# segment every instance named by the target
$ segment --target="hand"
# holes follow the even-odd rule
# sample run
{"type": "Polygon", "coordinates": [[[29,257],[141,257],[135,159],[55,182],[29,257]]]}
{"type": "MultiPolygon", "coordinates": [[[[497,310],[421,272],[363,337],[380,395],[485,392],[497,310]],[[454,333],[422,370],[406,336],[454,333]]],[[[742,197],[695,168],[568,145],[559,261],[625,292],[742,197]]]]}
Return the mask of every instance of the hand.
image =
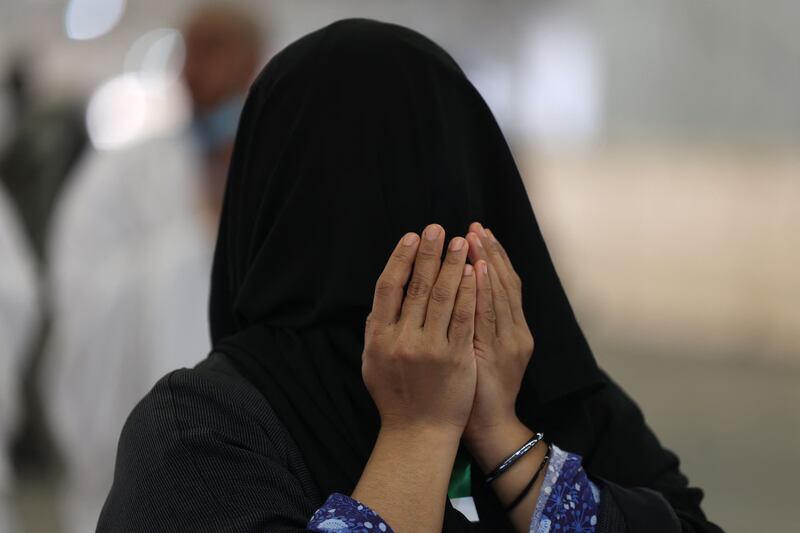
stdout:
{"type": "Polygon", "coordinates": [[[414,233],[407,234],[399,242],[377,282],[372,311],[367,320],[362,367],[363,378],[381,416],[381,432],[394,428],[401,429],[442,430],[459,438],[470,415],[474,398],[477,375],[473,338],[475,322],[476,280],[472,266],[466,263],[469,245],[465,239],[457,237],[452,240],[440,270],[442,249],[445,237],[443,227],[434,224],[426,228],[421,239],[414,233]],[[403,289],[411,276],[405,296],[403,289]]]}
{"type": "Polygon", "coordinates": [[[478,370],[478,379],[474,406],[464,434],[465,441],[476,456],[483,455],[496,445],[498,434],[506,434],[521,427],[516,415],[515,404],[525,370],[533,353],[534,341],[524,315],[522,305],[521,282],[503,248],[493,235],[476,222],[471,224],[467,239],[469,243],[469,257],[476,270],[477,290],[477,300],[474,345],[478,370]]]}

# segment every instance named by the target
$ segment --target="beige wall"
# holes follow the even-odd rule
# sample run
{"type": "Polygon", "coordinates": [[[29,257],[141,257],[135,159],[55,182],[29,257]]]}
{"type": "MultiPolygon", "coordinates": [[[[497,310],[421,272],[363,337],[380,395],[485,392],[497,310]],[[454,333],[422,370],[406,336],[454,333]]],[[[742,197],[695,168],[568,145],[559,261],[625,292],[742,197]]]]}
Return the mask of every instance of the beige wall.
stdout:
{"type": "Polygon", "coordinates": [[[540,154],[526,165],[528,189],[562,277],[579,316],[591,340],[650,344],[733,357],[748,356],[775,358],[800,362],[800,154],[790,149],[695,146],[651,146],[629,143],[582,152],[540,154]]]}

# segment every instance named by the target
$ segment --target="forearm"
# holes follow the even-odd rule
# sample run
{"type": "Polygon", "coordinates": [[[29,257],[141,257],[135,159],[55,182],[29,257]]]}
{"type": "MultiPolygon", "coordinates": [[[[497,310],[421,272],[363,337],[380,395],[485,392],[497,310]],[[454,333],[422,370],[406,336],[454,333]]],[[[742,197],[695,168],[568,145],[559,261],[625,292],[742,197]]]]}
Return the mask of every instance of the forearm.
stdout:
{"type": "MultiPolygon", "coordinates": [[[[484,472],[490,472],[512,454],[533,435],[533,431],[514,418],[513,421],[486,433],[476,439],[472,439],[468,444],[471,453],[484,472]]],[[[492,482],[492,488],[503,506],[509,505],[524,489],[533,477],[544,459],[547,451],[547,443],[540,442],[502,475],[492,482]]],[[[534,485],[523,500],[511,511],[509,518],[518,532],[529,532],[532,516],[540,493],[544,478],[544,472],[542,472],[534,485]]]]}
{"type": "Polygon", "coordinates": [[[396,532],[436,532],[441,531],[448,484],[459,442],[459,434],[449,430],[444,431],[431,429],[407,430],[381,429],[371,455],[352,497],[368,506],[382,516],[396,532]]]}

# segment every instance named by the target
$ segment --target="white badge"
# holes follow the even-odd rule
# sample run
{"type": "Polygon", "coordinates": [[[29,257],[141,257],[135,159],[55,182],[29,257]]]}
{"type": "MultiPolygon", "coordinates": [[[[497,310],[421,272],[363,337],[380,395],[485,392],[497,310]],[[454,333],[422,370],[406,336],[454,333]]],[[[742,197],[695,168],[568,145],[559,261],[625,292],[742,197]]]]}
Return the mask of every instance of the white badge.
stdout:
{"type": "Polygon", "coordinates": [[[479,522],[479,516],[473,499],[470,495],[466,497],[453,498],[449,499],[453,507],[464,515],[471,522],[479,522]]]}

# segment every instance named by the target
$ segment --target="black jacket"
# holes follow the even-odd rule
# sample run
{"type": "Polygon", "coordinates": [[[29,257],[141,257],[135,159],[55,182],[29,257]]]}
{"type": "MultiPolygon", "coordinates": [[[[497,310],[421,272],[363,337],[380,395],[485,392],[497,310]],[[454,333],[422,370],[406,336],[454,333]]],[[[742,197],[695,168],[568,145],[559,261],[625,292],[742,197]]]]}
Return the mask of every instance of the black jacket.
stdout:
{"type": "MultiPolygon", "coordinates": [[[[328,496],[319,494],[300,452],[266,400],[222,356],[214,355],[195,369],[178,370],[161,379],[130,415],[120,439],[114,482],[98,523],[98,532],[302,532],[309,518],[328,496]]],[[[706,520],[699,506],[703,492],[688,487],[674,454],[662,448],[645,423],[638,408],[610,379],[602,389],[542,419],[554,442],[566,450],[583,455],[585,469],[601,489],[601,506],[597,533],[618,532],[646,533],[709,532],[722,531],[706,520]],[[591,447],[574,445],[590,441],[594,443],[591,447]]]]}

